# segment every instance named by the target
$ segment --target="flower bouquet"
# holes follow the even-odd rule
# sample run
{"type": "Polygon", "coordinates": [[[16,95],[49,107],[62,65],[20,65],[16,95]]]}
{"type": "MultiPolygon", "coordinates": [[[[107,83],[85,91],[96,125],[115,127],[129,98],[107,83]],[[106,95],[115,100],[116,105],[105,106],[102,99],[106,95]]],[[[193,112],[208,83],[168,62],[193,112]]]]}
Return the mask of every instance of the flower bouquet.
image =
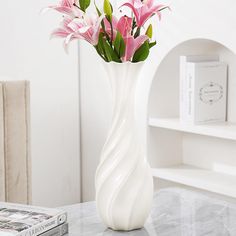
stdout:
{"type": "Polygon", "coordinates": [[[57,6],[49,6],[48,9],[53,9],[63,14],[63,19],[59,28],[58,28],[51,34],[53,36],[65,38],[64,44],[65,48],[72,40],[79,39],[85,40],[95,47],[94,48],[104,61],[108,62],[112,61],[120,63],[127,61],[136,62],[143,61],[148,57],[150,48],[156,44],[156,41],[152,41],[152,24],[145,24],[149,19],[155,15],[161,20],[161,11],[169,7],[160,4],[156,4],[156,0],[128,0],[125,2],[118,8],[120,17],[114,16],[113,7],[109,0],[104,0],[103,6],[103,10],[100,10],[94,2],[95,9],[93,13],[88,12],[88,7],[91,5],[89,0],[62,0],[57,6]],[[130,9],[130,14],[125,16],[122,12],[122,9],[126,7],[130,9]]]}

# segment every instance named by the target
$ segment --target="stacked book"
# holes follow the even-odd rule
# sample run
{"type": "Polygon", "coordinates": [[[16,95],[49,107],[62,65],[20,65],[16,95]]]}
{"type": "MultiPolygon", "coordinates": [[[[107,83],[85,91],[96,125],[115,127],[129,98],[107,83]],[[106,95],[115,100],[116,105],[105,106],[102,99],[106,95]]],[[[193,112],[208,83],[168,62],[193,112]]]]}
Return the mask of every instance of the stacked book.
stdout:
{"type": "Polygon", "coordinates": [[[68,232],[67,213],[62,210],[37,207],[16,204],[6,203],[0,203],[0,236],[39,236],[37,235],[44,236],[61,236],[67,234],[68,232]]]}
{"type": "Polygon", "coordinates": [[[226,110],[227,88],[227,64],[219,61],[219,56],[215,55],[189,55],[185,56],[181,56],[180,59],[180,120],[182,123],[199,124],[204,124],[212,122],[221,122],[226,120],[226,110]]]}

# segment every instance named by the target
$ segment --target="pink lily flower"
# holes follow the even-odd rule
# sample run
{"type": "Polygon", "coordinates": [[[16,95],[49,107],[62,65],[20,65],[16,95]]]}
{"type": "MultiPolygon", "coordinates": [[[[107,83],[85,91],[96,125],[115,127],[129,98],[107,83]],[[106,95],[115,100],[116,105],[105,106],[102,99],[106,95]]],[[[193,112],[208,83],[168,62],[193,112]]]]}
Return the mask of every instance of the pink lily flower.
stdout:
{"type": "MultiPolygon", "coordinates": [[[[112,19],[113,35],[113,41],[115,38],[118,30],[120,32],[123,38],[125,38],[131,35],[132,25],[132,18],[126,16],[122,16],[118,21],[113,15],[112,19]]],[[[107,19],[104,19],[104,21],[106,32],[111,38],[111,26],[107,19]]]]}
{"type": "MultiPolygon", "coordinates": [[[[132,27],[132,18],[131,18],[127,16],[122,16],[119,20],[118,22],[116,18],[114,18],[112,22],[113,28],[113,38],[114,40],[117,32],[118,30],[121,34],[125,42],[126,48],[124,58],[123,56],[122,61],[130,61],[132,58],[135,52],[145,41],[149,39],[148,36],[144,35],[141,35],[136,38],[135,38],[131,35],[132,27]]],[[[111,31],[111,27],[109,22],[105,19],[104,22],[106,30],[110,37],[111,31]]]]}
{"type": "Polygon", "coordinates": [[[73,17],[81,17],[83,13],[79,8],[75,6],[75,0],[61,0],[61,1],[58,5],[54,6],[50,6],[43,10],[43,12],[49,10],[49,9],[53,9],[63,14],[73,17]]]}
{"type": "Polygon", "coordinates": [[[74,38],[78,38],[83,39],[87,41],[94,46],[98,44],[98,40],[101,27],[100,26],[101,22],[104,17],[104,15],[102,15],[99,17],[96,15],[89,15],[87,14],[82,17],[84,18],[76,18],[68,24],[68,27],[74,32],[70,34],[69,34],[66,39],[66,44],[67,44],[74,38]]]}
{"type": "Polygon", "coordinates": [[[71,23],[72,19],[68,17],[65,17],[62,22],[59,28],[56,29],[52,32],[51,37],[60,37],[65,38],[69,35],[73,33],[72,29],[69,27],[67,26],[71,23]]]}
{"type": "Polygon", "coordinates": [[[132,18],[131,18],[127,16],[122,16],[119,20],[116,27],[116,30],[120,32],[124,39],[125,38],[126,38],[131,35],[132,25],[132,18]]]}
{"type": "MultiPolygon", "coordinates": [[[[113,36],[113,40],[115,39],[116,35],[116,30],[118,21],[116,17],[114,16],[112,16],[112,20],[113,36]]],[[[104,18],[104,22],[105,28],[106,33],[110,36],[108,37],[111,37],[111,32],[112,32],[110,23],[109,22],[106,18],[104,18]]]]}
{"type": "Polygon", "coordinates": [[[144,35],[141,35],[136,38],[135,38],[132,36],[130,36],[124,39],[125,41],[126,46],[125,55],[122,60],[125,61],[130,61],[132,58],[135,52],[145,41],[149,39],[148,36],[144,35]]]}
{"type": "Polygon", "coordinates": [[[79,39],[81,38],[80,36],[75,34],[73,30],[68,26],[68,25],[74,20],[68,17],[65,17],[62,22],[60,27],[54,30],[51,35],[51,38],[56,37],[65,38],[65,40],[63,44],[65,50],[67,53],[68,47],[68,42],[67,38],[70,37],[70,40],[68,41],[71,41],[75,39],[79,39]]]}
{"type": "Polygon", "coordinates": [[[127,0],[129,1],[125,3],[120,7],[126,6],[130,8],[133,12],[136,20],[137,26],[139,27],[143,26],[148,19],[155,14],[161,19],[161,15],[160,10],[166,7],[165,5],[157,5],[155,4],[155,0],[148,0],[144,1],[138,0],[127,0]]]}

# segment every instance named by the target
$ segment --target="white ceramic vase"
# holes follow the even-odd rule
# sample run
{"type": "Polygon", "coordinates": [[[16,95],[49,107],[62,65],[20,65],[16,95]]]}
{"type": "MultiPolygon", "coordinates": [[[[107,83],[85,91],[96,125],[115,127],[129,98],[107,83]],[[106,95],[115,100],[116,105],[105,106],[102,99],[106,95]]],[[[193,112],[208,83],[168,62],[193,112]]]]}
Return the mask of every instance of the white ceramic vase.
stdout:
{"type": "Polygon", "coordinates": [[[139,134],[139,129],[135,115],[135,101],[136,87],[143,62],[139,63],[133,63],[129,62],[125,63],[103,63],[110,81],[113,95],[113,110],[112,125],[105,144],[103,148],[100,163],[97,169],[95,182],[96,186],[96,199],[97,209],[102,219],[106,226],[114,230],[122,230],[127,231],[137,229],[143,227],[150,210],[153,197],[153,181],[150,167],[147,161],[142,140],[139,134]]]}

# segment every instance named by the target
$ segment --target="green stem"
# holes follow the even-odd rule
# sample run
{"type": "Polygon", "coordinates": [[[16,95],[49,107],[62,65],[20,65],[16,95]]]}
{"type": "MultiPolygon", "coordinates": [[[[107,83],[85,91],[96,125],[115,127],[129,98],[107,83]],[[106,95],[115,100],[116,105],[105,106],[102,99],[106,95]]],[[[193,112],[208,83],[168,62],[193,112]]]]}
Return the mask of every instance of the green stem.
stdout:
{"type": "Polygon", "coordinates": [[[133,18],[132,26],[131,35],[133,35],[135,27],[137,26],[136,23],[135,19],[133,18]]]}
{"type": "Polygon", "coordinates": [[[112,46],[113,38],[113,28],[112,21],[113,20],[109,21],[111,28],[111,44],[112,46]]]}
{"type": "Polygon", "coordinates": [[[163,8],[159,10],[159,12],[165,10],[166,9],[170,9],[168,6],[167,7],[163,7],[163,8]]]}
{"type": "Polygon", "coordinates": [[[104,22],[102,19],[101,25],[104,32],[106,38],[110,45],[112,46],[112,43],[111,45],[109,36],[106,31],[104,22]]]}
{"type": "Polygon", "coordinates": [[[136,38],[140,35],[140,31],[141,29],[142,28],[138,27],[134,35],[134,38],[136,38]]]}

